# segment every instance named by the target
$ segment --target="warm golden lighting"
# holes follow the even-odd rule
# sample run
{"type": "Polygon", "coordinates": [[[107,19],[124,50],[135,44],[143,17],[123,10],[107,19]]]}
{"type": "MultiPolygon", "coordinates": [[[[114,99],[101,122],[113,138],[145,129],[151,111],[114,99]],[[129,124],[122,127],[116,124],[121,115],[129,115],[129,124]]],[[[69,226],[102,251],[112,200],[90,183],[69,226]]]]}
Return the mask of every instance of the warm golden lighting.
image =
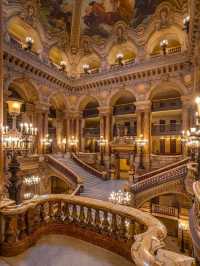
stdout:
{"type": "Polygon", "coordinates": [[[22,102],[17,100],[9,100],[7,101],[8,107],[8,111],[10,115],[19,115],[20,113],[21,108],[22,104],[22,102]]]}

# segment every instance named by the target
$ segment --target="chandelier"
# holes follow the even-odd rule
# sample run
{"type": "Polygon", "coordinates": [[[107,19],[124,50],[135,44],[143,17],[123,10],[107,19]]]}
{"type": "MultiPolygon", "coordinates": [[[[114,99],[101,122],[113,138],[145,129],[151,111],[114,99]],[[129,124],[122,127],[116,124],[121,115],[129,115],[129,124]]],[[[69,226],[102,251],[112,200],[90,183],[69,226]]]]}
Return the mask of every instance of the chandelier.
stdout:
{"type": "Polygon", "coordinates": [[[109,201],[115,204],[125,205],[129,205],[131,201],[132,197],[131,193],[129,192],[125,192],[121,190],[120,190],[116,192],[114,191],[112,191],[109,197],[109,201]]]}

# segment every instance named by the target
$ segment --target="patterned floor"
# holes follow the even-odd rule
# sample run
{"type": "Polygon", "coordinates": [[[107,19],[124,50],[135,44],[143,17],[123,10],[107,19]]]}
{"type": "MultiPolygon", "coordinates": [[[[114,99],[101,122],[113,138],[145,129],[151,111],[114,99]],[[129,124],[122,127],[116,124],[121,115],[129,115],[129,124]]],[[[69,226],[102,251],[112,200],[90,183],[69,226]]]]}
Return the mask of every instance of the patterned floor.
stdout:
{"type": "Polygon", "coordinates": [[[108,200],[109,194],[110,196],[111,191],[116,191],[124,187],[124,185],[128,182],[124,180],[112,180],[104,181],[92,174],[91,174],[81,167],[72,159],[71,159],[69,154],[66,154],[64,159],[61,155],[54,155],[54,157],[66,165],[76,173],[84,178],[84,192],[80,195],[82,196],[89,197],[102,200],[108,200]]]}
{"type": "Polygon", "coordinates": [[[32,247],[23,253],[17,256],[9,258],[0,258],[0,266],[81,266],[130,266],[135,265],[122,257],[118,255],[101,248],[77,239],[71,237],[65,236],[54,235],[50,235],[44,237],[38,241],[36,245],[32,247]]]}

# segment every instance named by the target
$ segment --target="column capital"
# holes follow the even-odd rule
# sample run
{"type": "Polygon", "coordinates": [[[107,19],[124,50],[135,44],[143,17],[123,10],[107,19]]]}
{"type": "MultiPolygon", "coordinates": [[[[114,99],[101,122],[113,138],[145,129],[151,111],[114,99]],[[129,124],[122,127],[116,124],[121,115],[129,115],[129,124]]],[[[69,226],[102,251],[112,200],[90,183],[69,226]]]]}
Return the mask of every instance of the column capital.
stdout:
{"type": "Polygon", "coordinates": [[[37,102],[35,106],[36,111],[44,112],[48,112],[49,110],[50,104],[46,102],[37,102]]]}
{"type": "Polygon", "coordinates": [[[151,104],[152,104],[150,100],[145,100],[147,101],[137,101],[134,103],[136,107],[136,112],[140,112],[148,110],[149,112],[151,109],[151,104]]]}
{"type": "Polygon", "coordinates": [[[99,113],[100,116],[104,116],[108,115],[112,113],[113,108],[109,106],[100,106],[102,107],[98,107],[99,113]]]}

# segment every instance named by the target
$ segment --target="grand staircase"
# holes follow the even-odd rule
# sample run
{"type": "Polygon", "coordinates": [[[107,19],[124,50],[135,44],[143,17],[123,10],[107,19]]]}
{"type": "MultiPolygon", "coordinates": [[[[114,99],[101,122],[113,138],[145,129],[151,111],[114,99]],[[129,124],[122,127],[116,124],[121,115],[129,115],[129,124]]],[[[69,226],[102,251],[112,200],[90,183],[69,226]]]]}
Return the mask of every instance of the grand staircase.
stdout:
{"type": "Polygon", "coordinates": [[[82,193],[81,191],[81,196],[90,197],[96,199],[104,200],[108,200],[108,198],[110,194],[114,189],[114,191],[124,188],[122,187],[126,184],[126,180],[109,180],[105,181],[84,169],[80,166],[72,159],[71,158],[69,153],[67,153],[63,159],[63,156],[58,154],[57,155],[53,155],[55,159],[61,162],[65,165],[71,170],[78,175],[83,178],[83,184],[84,188],[82,193]]]}

